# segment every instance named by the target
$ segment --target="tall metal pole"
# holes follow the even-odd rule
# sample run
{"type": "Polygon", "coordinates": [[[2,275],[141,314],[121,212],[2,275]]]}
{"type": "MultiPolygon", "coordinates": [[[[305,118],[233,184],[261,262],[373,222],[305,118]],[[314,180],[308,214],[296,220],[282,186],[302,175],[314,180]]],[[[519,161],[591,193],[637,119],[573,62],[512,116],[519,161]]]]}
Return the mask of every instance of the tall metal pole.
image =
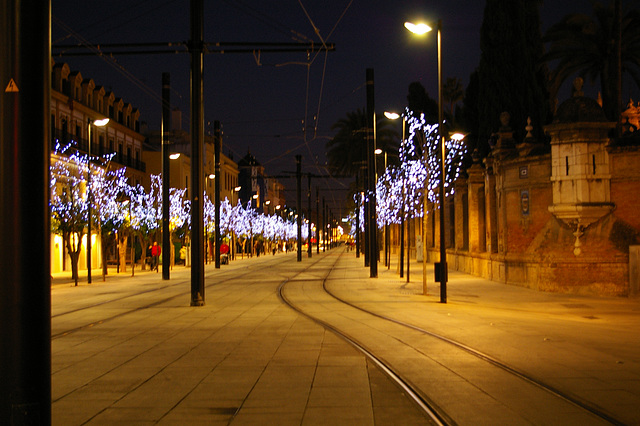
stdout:
{"type": "Polygon", "coordinates": [[[0,3],[0,130],[0,234],[4,243],[0,248],[0,365],[0,423],[51,425],[51,339],[49,173],[51,129],[50,90],[50,0],[5,0],[0,3]]]}
{"type": "Polygon", "coordinates": [[[405,250],[404,245],[405,223],[405,219],[404,214],[405,216],[404,205],[404,198],[403,203],[402,214],[400,224],[400,243],[399,266],[399,275],[401,279],[404,275],[404,256],[405,250]]]}
{"type": "Polygon", "coordinates": [[[311,239],[312,235],[311,216],[311,174],[308,174],[308,257],[311,258],[312,256],[312,246],[311,239]]]}
{"type": "MultiPolygon", "coordinates": [[[[131,227],[131,274],[132,278],[134,276],[135,266],[135,248],[134,243],[135,239],[135,235],[133,231],[133,227],[131,227]]],[[[129,205],[129,215],[131,221],[131,205],[133,201],[130,198],[129,205]]]]}
{"type": "Polygon", "coordinates": [[[360,227],[361,229],[360,222],[360,210],[362,209],[363,201],[362,191],[360,189],[358,180],[359,172],[356,175],[356,189],[358,193],[356,197],[357,200],[356,205],[356,219],[355,217],[356,223],[355,239],[356,251],[356,258],[360,258],[360,234],[361,236],[360,227]]]}
{"type": "Polygon", "coordinates": [[[297,261],[300,262],[302,261],[302,230],[301,226],[302,222],[302,213],[301,190],[301,155],[296,155],[296,172],[297,190],[296,194],[297,204],[296,203],[297,209],[297,261]]]}
{"type": "Polygon", "coordinates": [[[327,240],[326,236],[327,232],[326,211],[326,208],[325,199],[323,196],[322,201],[322,227],[323,249],[323,253],[326,252],[327,248],[327,240]]]}
{"type": "Polygon", "coordinates": [[[367,110],[367,148],[368,170],[368,219],[367,217],[369,240],[369,254],[370,278],[378,277],[378,254],[379,256],[377,237],[376,203],[375,160],[376,136],[376,123],[374,95],[374,74],[373,69],[369,68],[366,72],[367,110]]]}
{"type": "Polygon", "coordinates": [[[92,121],[90,117],[87,122],[88,150],[88,161],[87,168],[88,166],[87,181],[87,204],[88,216],[87,229],[88,227],[87,236],[87,283],[91,285],[92,281],[91,271],[92,267],[91,257],[92,247],[91,235],[92,231],[92,202],[93,204],[91,186],[91,131],[92,121]]]}
{"type": "Polygon", "coordinates": [[[170,255],[171,251],[170,224],[170,147],[169,136],[171,132],[170,90],[170,73],[162,73],[162,175],[162,276],[162,280],[170,280],[170,255]]]}
{"type": "Polygon", "coordinates": [[[322,228],[321,225],[321,220],[319,206],[319,187],[316,187],[316,253],[319,254],[320,252],[320,232],[322,228]]]}
{"type": "Polygon", "coordinates": [[[443,113],[442,74],[441,37],[441,20],[438,21],[437,40],[438,76],[438,102],[439,124],[438,129],[441,151],[440,153],[441,157],[441,177],[439,183],[440,216],[439,220],[440,224],[440,259],[439,266],[440,298],[441,303],[447,303],[447,275],[448,271],[446,257],[445,234],[445,188],[444,184],[445,174],[445,163],[446,155],[445,138],[443,126],[443,113]]]}
{"type": "Polygon", "coordinates": [[[221,165],[221,154],[222,134],[219,121],[214,121],[214,143],[215,167],[214,172],[215,176],[214,185],[215,220],[215,268],[220,269],[220,246],[221,242],[220,225],[221,208],[220,197],[221,165]]]}
{"type": "Polygon", "coordinates": [[[191,57],[191,190],[191,306],[202,306],[205,302],[204,271],[203,218],[203,152],[204,130],[203,97],[203,8],[203,0],[192,0],[190,9],[191,37],[189,48],[191,57]]]}
{"type": "Polygon", "coordinates": [[[407,253],[406,274],[406,282],[409,283],[410,281],[410,269],[411,249],[410,251],[411,245],[411,220],[410,216],[407,220],[407,253]]]}

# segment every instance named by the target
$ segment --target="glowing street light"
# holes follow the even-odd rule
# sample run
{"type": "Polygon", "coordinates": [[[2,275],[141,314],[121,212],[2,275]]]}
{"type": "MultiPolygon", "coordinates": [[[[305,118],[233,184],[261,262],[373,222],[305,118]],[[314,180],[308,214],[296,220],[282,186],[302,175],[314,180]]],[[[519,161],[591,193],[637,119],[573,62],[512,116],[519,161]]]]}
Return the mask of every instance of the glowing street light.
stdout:
{"type": "Polygon", "coordinates": [[[398,113],[394,112],[385,111],[384,114],[387,119],[394,120],[395,120],[401,117],[400,116],[398,113]]]}
{"type": "Polygon", "coordinates": [[[424,23],[420,23],[416,24],[409,22],[405,22],[404,26],[407,29],[411,32],[417,35],[423,35],[427,33],[428,32],[432,31],[432,28],[428,25],[424,23]]]}
{"type": "MultiPolygon", "coordinates": [[[[441,148],[441,176],[439,184],[440,216],[440,261],[436,268],[437,275],[437,279],[440,283],[440,300],[442,304],[447,302],[446,286],[447,284],[447,270],[445,239],[445,216],[444,212],[445,202],[445,190],[444,186],[446,150],[443,126],[443,105],[442,76],[441,29],[442,27],[441,20],[438,20],[437,27],[437,50],[438,82],[438,110],[439,120],[438,131],[441,148]]],[[[408,30],[417,35],[423,35],[433,29],[424,23],[414,24],[407,21],[404,25],[408,30]]]]}
{"type": "Polygon", "coordinates": [[[88,126],[88,130],[87,134],[88,138],[88,165],[87,190],[88,212],[88,218],[87,249],[87,258],[88,284],[92,282],[91,270],[92,266],[91,258],[92,244],[91,238],[92,230],[92,203],[91,180],[91,131],[92,125],[99,127],[103,127],[109,122],[109,118],[93,120],[89,117],[87,122],[88,126]]]}

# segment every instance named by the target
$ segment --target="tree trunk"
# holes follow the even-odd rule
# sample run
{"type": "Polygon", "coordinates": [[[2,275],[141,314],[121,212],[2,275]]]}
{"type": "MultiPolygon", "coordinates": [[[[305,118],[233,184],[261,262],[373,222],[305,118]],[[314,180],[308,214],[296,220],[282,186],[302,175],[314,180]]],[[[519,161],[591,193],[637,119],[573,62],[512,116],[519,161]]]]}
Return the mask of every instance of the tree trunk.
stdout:
{"type": "Polygon", "coordinates": [[[100,233],[101,237],[101,244],[102,248],[101,252],[102,266],[102,271],[103,281],[107,280],[106,279],[106,275],[108,274],[107,261],[107,253],[109,244],[108,242],[109,236],[104,234],[105,233],[101,231],[100,233]]]}
{"type": "Polygon", "coordinates": [[[78,264],[79,258],[82,245],[82,238],[83,234],[80,235],[77,241],[77,244],[74,248],[71,239],[71,233],[67,233],[64,237],[67,248],[71,262],[72,270],[72,278],[74,281],[76,287],[78,284],[79,277],[78,264]]]}
{"type": "Polygon", "coordinates": [[[121,237],[120,235],[123,234],[125,233],[121,233],[121,234],[119,234],[118,243],[118,253],[120,261],[121,271],[121,272],[125,272],[127,271],[126,267],[126,263],[127,245],[128,237],[129,236],[125,235],[121,237]]]}
{"type": "Polygon", "coordinates": [[[152,244],[149,244],[150,239],[148,238],[144,238],[143,234],[141,232],[138,234],[141,242],[141,269],[142,271],[146,270],[147,247],[148,247],[152,244]]]}

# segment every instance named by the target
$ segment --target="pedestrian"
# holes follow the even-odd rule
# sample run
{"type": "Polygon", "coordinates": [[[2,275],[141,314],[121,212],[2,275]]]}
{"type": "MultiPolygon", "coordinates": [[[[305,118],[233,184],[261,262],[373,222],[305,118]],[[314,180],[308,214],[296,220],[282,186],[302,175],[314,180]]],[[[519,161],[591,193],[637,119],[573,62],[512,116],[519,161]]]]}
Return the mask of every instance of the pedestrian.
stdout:
{"type": "Polygon", "coordinates": [[[161,253],[161,248],[157,243],[155,240],[151,249],[152,259],[152,270],[155,269],[158,273],[159,257],[161,253]]]}
{"type": "Polygon", "coordinates": [[[225,242],[223,241],[220,246],[220,260],[221,264],[227,264],[229,263],[229,259],[228,257],[230,249],[229,245],[225,242]]]}
{"type": "Polygon", "coordinates": [[[183,245],[180,250],[180,259],[182,264],[186,266],[186,257],[187,251],[186,246],[183,245]]]}

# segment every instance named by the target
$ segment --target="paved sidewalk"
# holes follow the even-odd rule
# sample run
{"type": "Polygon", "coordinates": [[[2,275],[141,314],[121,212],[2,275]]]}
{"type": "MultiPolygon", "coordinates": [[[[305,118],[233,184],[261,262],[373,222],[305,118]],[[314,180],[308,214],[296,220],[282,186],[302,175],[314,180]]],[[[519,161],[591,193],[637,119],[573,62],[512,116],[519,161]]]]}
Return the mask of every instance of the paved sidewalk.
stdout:
{"type": "MultiPolygon", "coordinates": [[[[213,278],[264,264],[269,272],[269,281],[255,273],[240,284],[226,284],[224,280],[208,290],[206,307],[191,309],[180,299],[110,321],[53,341],[53,424],[201,424],[425,424],[425,420],[400,390],[348,344],[280,303],[273,290],[281,269],[300,270],[309,262],[303,252],[303,262],[295,263],[295,252],[234,261],[217,271],[211,263],[204,271],[213,278]],[[289,261],[282,266],[272,263],[287,256],[289,261]]],[[[497,283],[450,271],[447,305],[439,303],[439,286],[432,281],[433,267],[428,265],[428,295],[422,295],[422,265],[412,262],[410,283],[396,275],[396,257],[389,270],[380,263],[378,279],[370,279],[362,258],[356,259],[354,251],[343,254],[327,285],[331,292],[360,306],[433,331],[477,349],[587,399],[594,398],[619,418],[632,425],[640,422],[640,300],[552,294],[497,283]]],[[[134,278],[128,273],[110,274],[104,284],[99,271],[93,273],[95,291],[104,292],[112,282],[123,289],[152,288],[161,283],[161,273],[136,270],[134,278]]],[[[79,295],[68,278],[57,276],[53,280],[54,303],[64,303],[79,295]]],[[[188,282],[190,269],[178,265],[172,272],[172,281],[188,282]]],[[[97,319],[121,309],[102,304],[95,308],[97,319]]],[[[340,256],[343,249],[338,248],[320,256],[340,256]]],[[[85,313],[79,314],[78,322],[87,321],[85,313]]],[[[317,279],[311,274],[300,281],[317,279]]],[[[78,283],[86,286],[86,277],[78,283]]],[[[54,318],[54,329],[60,320],[54,318]]]]}

